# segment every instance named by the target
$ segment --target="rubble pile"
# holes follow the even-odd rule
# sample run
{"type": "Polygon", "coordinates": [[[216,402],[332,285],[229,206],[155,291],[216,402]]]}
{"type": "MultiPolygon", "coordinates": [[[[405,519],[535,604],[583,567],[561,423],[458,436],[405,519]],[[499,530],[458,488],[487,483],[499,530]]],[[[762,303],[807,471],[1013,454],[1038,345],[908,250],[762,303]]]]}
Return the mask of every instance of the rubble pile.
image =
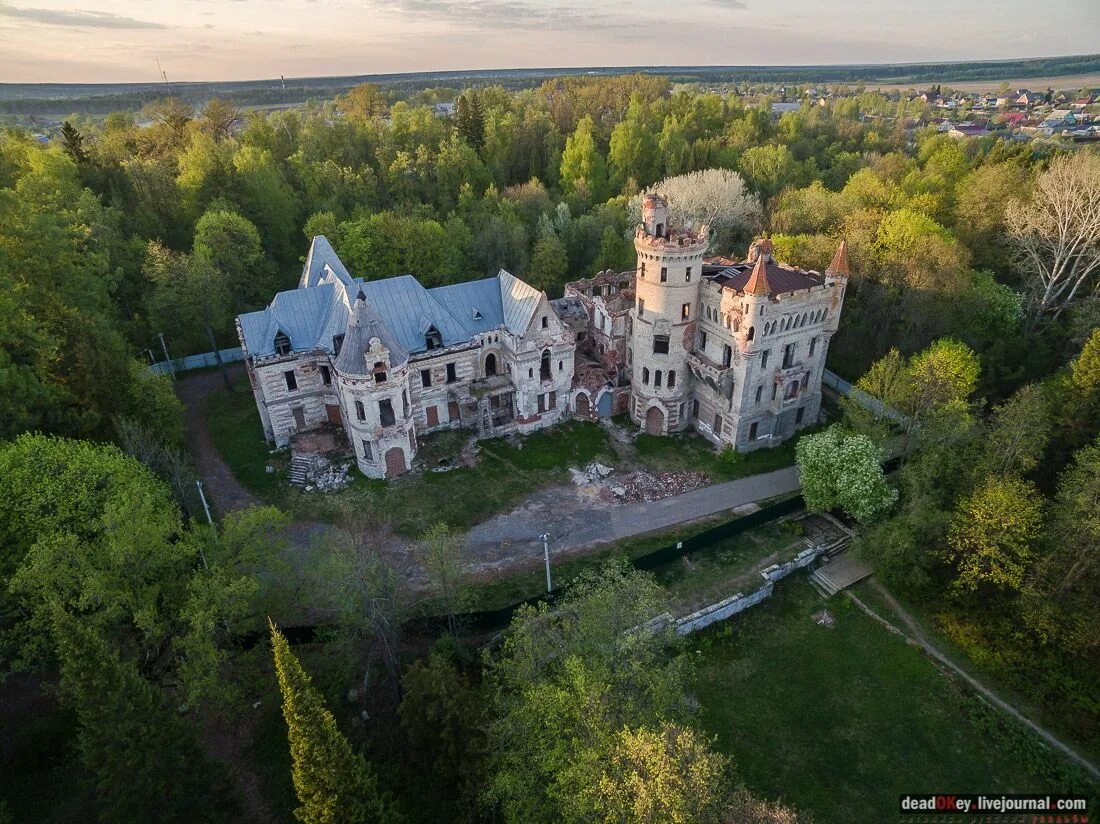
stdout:
{"type": "Polygon", "coordinates": [[[349,475],[350,465],[345,463],[334,463],[323,457],[315,456],[306,474],[304,490],[308,492],[315,491],[325,492],[338,490],[347,486],[350,482],[349,475]]]}
{"type": "Polygon", "coordinates": [[[623,478],[621,483],[615,486],[611,490],[616,497],[627,503],[652,502],[698,489],[708,485],[709,481],[707,476],[699,472],[663,472],[651,473],[644,470],[623,478]]]}
{"type": "Polygon", "coordinates": [[[598,462],[592,462],[582,469],[578,470],[570,467],[570,473],[574,484],[578,486],[589,486],[598,484],[609,476],[614,472],[613,468],[603,465],[598,462]]]}
{"type": "Polygon", "coordinates": [[[616,475],[613,468],[593,461],[582,469],[570,468],[572,483],[590,493],[595,492],[601,500],[622,503],[652,502],[698,489],[709,484],[709,478],[701,472],[651,472],[643,470],[620,476],[616,475]]]}

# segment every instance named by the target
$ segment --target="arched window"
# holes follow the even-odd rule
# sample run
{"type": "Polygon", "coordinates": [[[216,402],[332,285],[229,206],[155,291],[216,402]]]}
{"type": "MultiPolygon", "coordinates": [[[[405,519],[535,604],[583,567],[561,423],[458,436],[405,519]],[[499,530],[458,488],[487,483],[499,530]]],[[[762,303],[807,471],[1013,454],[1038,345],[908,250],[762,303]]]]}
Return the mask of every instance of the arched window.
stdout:
{"type": "Polygon", "coordinates": [[[648,385],[649,383],[649,370],[647,367],[643,367],[642,372],[642,380],[643,384],[648,385]]]}
{"type": "Polygon", "coordinates": [[[495,376],[497,373],[497,361],[495,353],[490,353],[486,356],[485,363],[485,376],[495,376]]]}
{"type": "Polygon", "coordinates": [[[798,394],[800,386],[800,382],[796,380],[787,385],[784,396],[785,400],[789,400],[795,398],[798,394]]]}
{"type": "Polygon", "coordinates": [[[800,327],[805,325],[807,321],[807,314],[803,312],[800,323],[800,327]]]}
{"type": "Polygon", "coordinates": [[[540,367],[540,379],[544,381],[548,381],[552,379],[551,362],[551,354],[549,349],[547,349],[542,352],[540,367]]]}
{"type": "Polygon", "coordinates": [[[752,341],[754,338],[754,327],[750,326],[747,333],[747,340],[752,341]]]}
{"type": "Polygon", "coordinates": [[[284,356],[290,354],[292,350],[291,342],[289,336],[280,330],[275,336],[273,341],[276,354],[280,356],[284,356]]]}
{"type": "Polygon", "coordinates": [[[822,320],[826,319],[828,314],[828,310],[827,308],[823,310],[822,316],[822,320]]]}
{"type": "Polygon", "coordinates": [[[385,383],[388,377],[385,363],[381,361],[375,363],[372,372],[376,383],[385,383]]]}
{"type": "Polygon", "coordinates": [[[654,374],[654,387],[659,388],[662,386],[662,370],[656,370],[654,374]]]}
{"type": "Polygon", "coordinates": [[[667,376],[667,385],[669,389],[674,388],[676,378],[676,374],[674,370],[669,370],[667,376]]]}

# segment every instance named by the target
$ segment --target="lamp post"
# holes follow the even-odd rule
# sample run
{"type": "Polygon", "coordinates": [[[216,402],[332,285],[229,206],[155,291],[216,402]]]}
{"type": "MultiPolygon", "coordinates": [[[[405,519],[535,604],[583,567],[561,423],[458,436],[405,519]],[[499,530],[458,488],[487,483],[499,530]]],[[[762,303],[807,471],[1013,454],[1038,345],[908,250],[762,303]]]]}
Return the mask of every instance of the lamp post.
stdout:
{"type": "Polygon", "coordinates": [[[550,561],[548,545],[550,537],[550,533],[544,533],[539,536],[543,543],[545,564],[547,593],[552,592],[552,587],[550,567],[550,561]]]}

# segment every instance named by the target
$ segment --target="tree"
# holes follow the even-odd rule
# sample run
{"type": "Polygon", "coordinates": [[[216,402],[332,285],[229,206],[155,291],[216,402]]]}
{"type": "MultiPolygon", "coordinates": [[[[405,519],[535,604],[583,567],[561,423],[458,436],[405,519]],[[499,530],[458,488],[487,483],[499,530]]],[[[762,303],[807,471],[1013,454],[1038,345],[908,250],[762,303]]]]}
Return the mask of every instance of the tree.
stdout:
{"type": "Polygon", "coordinates": [[[1030,276],[1029,328],[1034,329],[1042,322],[1057,319],[1065,309],[1087,296],[1100,270],[1100,154],[1088,150],[1054,158],[1047,170],[1038,175],[1030,199],[1010,204],[1006,211],[1008,233],[1016,248],[1019,263],[1030,276]]]}
{"type": "Polygon", "coordinates": [[[420,561],[436,590],[447,615],[449,632],[453,635],[457,632],[456,615],[462,602],[464,591],[462,552],[465,535],[442,522],[437,522],[420,537],[420,561]]]}
{"type": "MultiPolygon", "coordinates": [[[[760,221],[760,208],[757,199],[747,191],[744,181],[738,173],[723,169],[708,169],[665,179],[656,184],[652,189],[668,198],[669,206],[669,219],[672,224],[696,228],[704,224],[710,228],[710,248],[727,241],[732,233],[753,231],[760,221]]],[[[641,197],[631,202],[632,217],[635,223],[640,222],[641,197]]]]}
{"type": "Polygon", "coordinates": [[[395,820],[395,815],[389,799],[379,791],[375,777],[360,754],[354,753],[306,672],[273,622],[269,622],[274,662],[283,704],[283,714],[288,726],[288,737],[293,764],[293,782],[301,806],[295,810],[295,817],[304,824],[336,824],[395,820]]]}
{"type": "Polygon", "coordinates": [[[719,821],[727,790],[727,763],[725,758],[711,750],[704,738],[689,728],[664,723],[658,728],[622,729],[615,737],[610,755],[597,784],[592,791],[597,820],[627,824],[638,822],[685,824],[719,821]]]}
{"type": "Polygon", "coordinates": [[[337,108],[349,118],[363,122],[368,121],[385,113],[386,109],[386,99],[378,86],[371,83],[362,83],[350,89],[346,94],[337,97],[336,102],[337,108]]]}
{"type": "Polygon", "coordinates": [[[976,490],[960,502],[948,536],[949,549],[946,555],[956,568],[957,576],[953,586],[957,590],[974,591],[983,583],[1014,591],[1020,589],[1032,554],[1031,545],[1041,530],[1043,515],[1043,499],[1033,484],[1015,477],[991,475],[976,490]]]}
{"type": "Polygon", "coordinates": [[[160,821],[233,821],[239,819],[238,803],[220,770],[214,768],[193,738],[192,731],[177,712],[166,707],[161,695],[141,676],[132,661],[124,660],[106,639],[85,622],[59,608],[52,611],[52,632],[59,662],[63,700],[75,709],[79,725],[77,739],[81,761],[94,778],[96,803],[102,821],[133,821],[145,819],[152,808],[160,821]]]}
{"type": "Polygon", "coordinates": [[[62,123],[60,132],[62,147],[65,153],[79,166],[88,162],[89,154],[84,145],[84,137],[70,121],[66,120],[62,123]]]}
{"type": "Polygon", "coordinates": [[[489,724],[491,780],[487,789],[488,799],[501,805],[507,821],[591,821],[593,792],[614,747],[614,735],[621,729],[655,723],[658,719],[679,720],[688,712],[684,695],[687,661],[667,654],[670,629],[643,625],[663,612],[663,593],[653,579],[623,563],[610,563],[601,570],[585,572],[574,581],[558,608],[524,606],[516,613],[499,654],[489,661],[488,672],[493,688],[494,720],[489,724]]]}
{"type": "Polygon", "coordinates": [[[202,129],[216,140],[223,140],[233,135],[234,131],[241,121],[241,113],[239,109],[230,103],[214,96],[206,104],[202,110],[200,124],[202,129]]]}
{"type": "Polygon", "coordinates": [[[568,254],[564,244],[552,230],[543,230],[535,244],[527,274],[527,279],[534,287],[554,294],[561,289],[568,277],[568,254]]]}
{"type": "Polygon", "coordinates": [[[986,457],[983,467],[990,473],[1005,476],[1026,474],[1038,465],[1049,438],[1050,418],[1044,393],[1038,385],[1030,384],[1020,389],[1007,401],[994,410],[994,417],[985,443],[986,457]]]}
{"type": "Polygon", "coordinates": [[[468,145],[476,151],[480,151],[485,142],[485,118],[480,98],[476,92],[466,91],[457,99],[455,111],[455,127],[458,134],[468,145]]]}
{"type": "Polygon", "coordinates": [[[822,511],[838,507],[861,522],[870,520],[890,507],[897,500],[898,492],[887,484],[881,465],[881,452],[872,440],[866,436],[846,434],[839,426],[833,425],[823,432],[801,438],[796,448],[803,497],[809,510],[822,511]]]}
{"type": "Polygon", "coordinates": [[[276,286],[272,269],[265,258],[259,233],[252,222],[234,211],[215,205],[205,212],[195,225],[193,253],[195,259],[209,265],[226,284],[231,296],[231,305],[235,311],[245,311],[267,302],[276,286]]]}
{"type": "Polygon", "coordinates": [[[574,133],[567,139],[561,160],[560,173],[562,188],[567,191],[575,190],[579,187],[585,188],[594,202],[602,202],[606,196],[607,184],[607,174],[604,159],[597,146],[594,132],[595,127],[591,116],[586,115],[578,124],[574,133]]]}
{"type": "Polygon", "coordinates": [[[432,771],[435,778],[454,791],[464,802],[472,804],[478,787],[483,779],[485,753],[485,703],[479,692],[466,676],[440,652],[434,651],[428,658],[417,661],[406,671],[402,681],[402,699],[399,709],[400,722],[410,758],[415,766],[432,771]]]}
{"type": "Polygon", "coordinates": [[[742,154],[739,166],[750,186],[764,199],[771,198],[788,185],[796,183],[801,174],[800,166],[787,146],[766,144],[751,147],[742,154]]]}

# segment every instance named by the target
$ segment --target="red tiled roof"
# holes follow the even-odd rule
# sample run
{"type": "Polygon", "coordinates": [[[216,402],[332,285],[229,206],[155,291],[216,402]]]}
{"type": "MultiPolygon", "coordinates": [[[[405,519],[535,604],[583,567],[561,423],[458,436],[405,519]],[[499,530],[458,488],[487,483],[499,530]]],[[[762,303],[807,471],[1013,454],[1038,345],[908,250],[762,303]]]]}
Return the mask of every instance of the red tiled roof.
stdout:
{"type": "MultiPolygon", "coordinates": [[[[773,261],[766,261],[765,277],[768,293],[775,294],[806,290],[824,284],[824,279],[815,273],[788,267],[773,261]]],[[[748,283],[753,274],[755,267],[753,263],[741,262],[712,273],[706,273],[706,278],[717,284],[741,292],[746,292],[748,283]]]]}
{"type": "Polygon", "coordinates": [[[846,246],[846,240],[842,239],[832,261],[826,269],[826,273],[838,274],[846,276],[850,276],[850,272],[847,255],[846,246]]]}

